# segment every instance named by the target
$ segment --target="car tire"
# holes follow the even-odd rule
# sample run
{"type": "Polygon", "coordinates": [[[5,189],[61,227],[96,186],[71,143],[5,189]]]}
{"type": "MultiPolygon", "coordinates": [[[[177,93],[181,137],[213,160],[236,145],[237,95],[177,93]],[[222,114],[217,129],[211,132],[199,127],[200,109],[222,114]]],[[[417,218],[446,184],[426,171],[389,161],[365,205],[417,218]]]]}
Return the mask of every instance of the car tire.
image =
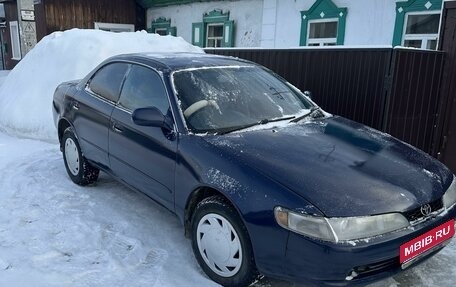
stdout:
{"type": "Polygon", "coordinates": [[[198,262],[202,269],[212,280],[224,286],[248,286],[256,280],[259,275],[256,268],[250,239],[247,230],[238,213],[222,196],[211,196],[198,203],[194,212],[191,223],[192,243],[193,251],[198,262]]]}
{"type": "Polygon", "coordinates": [[[90,184],[94,182],[98,179],[99,173],[99,169],[92,166],[82,154],[80,146],[71,126],[64,131],[61,142],[64,161],[67,172],[72,181],[77,184],[82,186],[90,184]]]}

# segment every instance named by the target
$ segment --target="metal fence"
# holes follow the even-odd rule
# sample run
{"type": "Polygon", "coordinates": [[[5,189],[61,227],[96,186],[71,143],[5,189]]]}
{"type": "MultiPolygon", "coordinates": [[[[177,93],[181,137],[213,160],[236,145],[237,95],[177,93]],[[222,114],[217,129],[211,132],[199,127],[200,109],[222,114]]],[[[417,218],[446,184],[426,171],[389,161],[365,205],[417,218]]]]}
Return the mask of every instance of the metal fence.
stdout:
{"type": "Polygon", "coordinates": [[[433,136],[438,117],[438,109],[440,90],[440,82],[442,75],[442,69],[444,62],[444,53],[435,51],[413,50],[404,50],[396,49],[393,53],[391,69],[391,83],[389,87],[386,104],[384,118],[384,125],[382,130],[423,150],[435,156],[435,147],[438,143],[433,143],[433,136]]]}
{"type": "Polygon", "coordinates": [[[303,91],[308,90],[313,93],[313,99],[323,108],[329,112],[343,116],[389,133],[396,137],[420,148],[432,155],[434,125],[437,120],[437,104],[438,100],[441,74],[444,58],[444,52],[416,50],[412,49],[370,48],[331,48],[329,49],[206,49],[207,53],[232,56],[249,60],[265,66],[283,77],[303,91]]]}
{"type": "Polygon", "coordinates": [[[434,149],[438,159],[448,166],[456,175],[456,1],[444,1],[443,6],[442,17],[439,40],[439,50],[445,51],[445,61],[443,69],[440,94],[440,99],[438,115],[437,132],[434,133],[434,137],[437,142],[434,149]]]}

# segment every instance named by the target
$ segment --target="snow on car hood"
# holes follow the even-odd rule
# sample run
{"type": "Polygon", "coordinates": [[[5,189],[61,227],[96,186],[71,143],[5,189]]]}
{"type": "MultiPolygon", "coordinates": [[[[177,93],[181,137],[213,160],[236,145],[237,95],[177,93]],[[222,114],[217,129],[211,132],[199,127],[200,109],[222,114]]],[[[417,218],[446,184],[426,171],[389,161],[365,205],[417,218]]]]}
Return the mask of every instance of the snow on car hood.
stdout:
{"type": "Polygon", "coordinates": [[[451,173],[445,166],[423,152],[388,135],[340,117],[334,117],[300,124],[291,124],[285,127],[270,128],[240,133],[234,133],[221,136],[206,136],[207,141],[225,151],[232,153],[238,160],[243,162],[302,196],[330,217],[345,216],[359,216],[403,211],[412,209],[441,197],[449,184],[451,173]]]}

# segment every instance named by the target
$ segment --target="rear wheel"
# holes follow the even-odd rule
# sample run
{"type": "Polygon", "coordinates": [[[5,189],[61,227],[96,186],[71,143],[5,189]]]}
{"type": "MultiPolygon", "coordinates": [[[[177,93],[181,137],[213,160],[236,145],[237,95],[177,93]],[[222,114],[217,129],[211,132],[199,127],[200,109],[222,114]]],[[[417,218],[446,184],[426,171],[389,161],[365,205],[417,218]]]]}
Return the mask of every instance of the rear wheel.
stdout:
{"type": "Polygon", "coordinates": [[[192,245],[195,256],[200,266],[209,277],[216,282],[224,286],[248,286],[257,279],[258,275],[255,265],[250,239],[246,229],[236,210],[220,196],[212,196],[201,201],[197,206],[192,219],[192,245]]]}
{"type": "Polygon", "coordinates": [[[99,173],[99,169],[92,166],[83,156],[77,139],[71,126],[64,131],[61,142],[62,146],[63,156],[66,169],[69,176],[73,182],[79,185],[86,185],[95,182],[98,178],[99,173]]]}

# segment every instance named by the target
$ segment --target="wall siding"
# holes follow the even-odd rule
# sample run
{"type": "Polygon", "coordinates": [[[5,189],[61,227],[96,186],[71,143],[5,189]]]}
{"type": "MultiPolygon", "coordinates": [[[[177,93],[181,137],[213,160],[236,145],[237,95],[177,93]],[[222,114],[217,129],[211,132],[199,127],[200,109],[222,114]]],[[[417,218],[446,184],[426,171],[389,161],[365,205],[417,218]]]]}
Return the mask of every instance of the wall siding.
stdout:
{"type": "Polygon", "coordinates": [[[137,24],[137,6],[136,1],[126,0],[99,0],[95,1],[91,0],[43,0],[46,30],[47,34],[57,31],[67,30],[73,28],[94,29],[94,22],[116,23],[129,24],[137,24]]]}

